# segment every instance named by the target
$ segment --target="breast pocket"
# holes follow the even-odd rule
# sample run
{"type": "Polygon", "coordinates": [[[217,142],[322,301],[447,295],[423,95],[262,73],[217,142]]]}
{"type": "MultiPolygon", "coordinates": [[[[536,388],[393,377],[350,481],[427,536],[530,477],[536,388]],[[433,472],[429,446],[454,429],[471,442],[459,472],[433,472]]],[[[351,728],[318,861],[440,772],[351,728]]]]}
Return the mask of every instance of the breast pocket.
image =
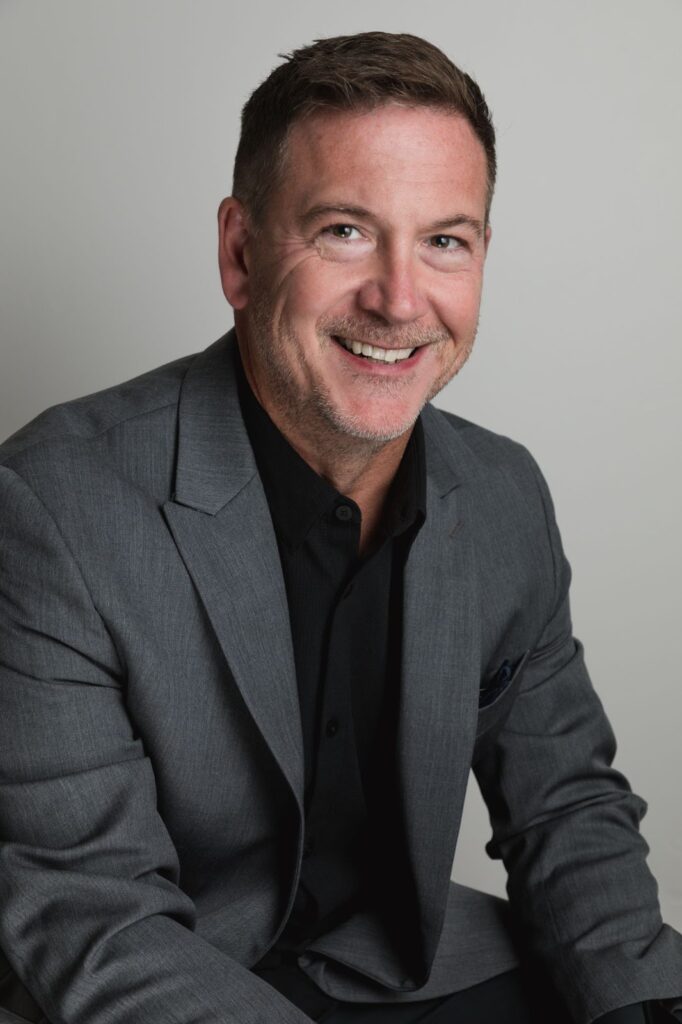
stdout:
{"type": "Polygon", "coordinates": [[[525,668],[531,653],[530,648],[513,662],[505,661],[492,678],[483,684],[479,692],[479,706],[473,762],[477,759],[483,750],[497,735],[510,711],[525,668]]]}

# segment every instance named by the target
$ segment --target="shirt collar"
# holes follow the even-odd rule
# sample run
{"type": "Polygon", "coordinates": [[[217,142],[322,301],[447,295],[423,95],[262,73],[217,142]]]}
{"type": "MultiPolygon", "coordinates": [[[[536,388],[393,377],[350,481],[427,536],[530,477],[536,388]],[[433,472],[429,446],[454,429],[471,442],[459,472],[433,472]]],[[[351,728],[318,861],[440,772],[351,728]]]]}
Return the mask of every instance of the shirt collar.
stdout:
{"type": "MultiPolygon", "coordinates": [[[[289,443],[256,398],[244,372],[237,344],[233,348],[239,399],[243,418],[256,461],[278,539],[292,550],[300,545],[315,522],[323,515],[331,515],[340,504],[350,505],[358,515],[357,505],[314,471],[289,443]]],[[[385,537],[393,537],[403,533],[414,525],[416,529],[423,523],[426,512],[426,469],[423,427],[420,416],[416,422],[389,491],[382,527],[385,537]]]]}

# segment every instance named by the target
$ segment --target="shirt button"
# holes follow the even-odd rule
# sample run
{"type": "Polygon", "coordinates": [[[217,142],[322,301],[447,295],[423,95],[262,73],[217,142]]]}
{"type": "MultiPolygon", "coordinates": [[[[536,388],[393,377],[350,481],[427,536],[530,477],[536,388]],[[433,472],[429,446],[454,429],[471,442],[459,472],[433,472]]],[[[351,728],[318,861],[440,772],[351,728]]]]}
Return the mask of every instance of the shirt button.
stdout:
{"type": "Polygon", "coordinates": [[[353,518],[353,509],[348,505],[343,504],[338,506],[335,510],[335,515],[338,520],[343,522],[347,522],[353,518]]]}
{"type": "Polygon", "coordinates": [[[330,718],[326,724],[325,732],[328,737],[332,737],[336,735],[339,729],[339,721],[335,718],[330,718]]]}
{"type": "Polygon", "coordinates": [[[314,850],[315,843],[313,837],[308,837],[304,843],[302,854],[304,859],[310,857],[314,850]]]}

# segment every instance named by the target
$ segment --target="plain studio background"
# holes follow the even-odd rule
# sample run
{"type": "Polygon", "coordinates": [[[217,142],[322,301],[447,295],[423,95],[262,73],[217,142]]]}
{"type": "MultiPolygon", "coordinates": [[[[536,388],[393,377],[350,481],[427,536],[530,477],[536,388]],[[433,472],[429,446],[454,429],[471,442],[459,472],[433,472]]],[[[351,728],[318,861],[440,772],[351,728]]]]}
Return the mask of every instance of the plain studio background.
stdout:
{"type": "MultiPolygon", "coordinates": [[[[1,316],[0,436],[6,436],[48,405],[105,387],[209,344],[233,322],[220,289],[216,263],[216,208],[230,186],[240,106],[284,52],[322,36],[372,29],[417,32],[439,45],[479,81],[493,111],[499,139],[499,177],[479,336],[470,363],[439,397],[437,404],[525,443],[536,456],[551,486],[573,575],[574,632],[585,642],[589,669],[619,737],[618,765],[650,804],[644,826],[667,920],[682,930],[681,671],[680,406],[682,290],[680,286],[682,122],[682,2],[673,0],[579,0],[570,5],[554,0],[493,0],[404,3],[394,0],[297,0],[297,4],[200,0],[62,0],[57,4],[0,0],[0,278],[1,316]]],[[[457,880],[502,894],[504,869],[482,853],[489,831],[485,809],[472,783],[454,868],[457,880]]]]}

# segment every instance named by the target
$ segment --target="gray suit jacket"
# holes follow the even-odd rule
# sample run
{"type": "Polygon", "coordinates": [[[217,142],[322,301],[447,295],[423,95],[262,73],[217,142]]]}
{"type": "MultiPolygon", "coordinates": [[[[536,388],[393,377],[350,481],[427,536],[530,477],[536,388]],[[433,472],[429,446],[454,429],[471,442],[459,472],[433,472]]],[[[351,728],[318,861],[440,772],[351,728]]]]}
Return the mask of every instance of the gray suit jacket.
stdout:
{"type": "MultiPolygon", "coordinates": [[[[0,448],[0,943],[6,958],[0,1021],[42,1018],[58,1024],[304,1024],[304,1015],[248,970],[276,940],[294,899],[302,852],[302,744],[286,598],[272,523],[237,402],[228,335],[206,350],[125,384],[46,412],[0,448]]],[[[398,1001],[432,997],[474,984],[517,963],[506,903],[449,882],[465,791],[472,764],[490,811],[493,831],[487,853],[506,862],[512,913],[581,1023],[622,1004],[682,993],[682,937],[663,924],[637,825],[645,807],[611,765],[615,742],[571,632],[568,603],[569,575],[545,482],[524,447],[429,406],[423,411],[427,462],[427,519],[410,553],[406,572],[397,774],[408,872],[395,900],[410,907],[418,928],[419,956],[406,963],[393,933],[369,907],[312,944],[299,963],[326,992],[343,1000],[398,1001]]]]}

